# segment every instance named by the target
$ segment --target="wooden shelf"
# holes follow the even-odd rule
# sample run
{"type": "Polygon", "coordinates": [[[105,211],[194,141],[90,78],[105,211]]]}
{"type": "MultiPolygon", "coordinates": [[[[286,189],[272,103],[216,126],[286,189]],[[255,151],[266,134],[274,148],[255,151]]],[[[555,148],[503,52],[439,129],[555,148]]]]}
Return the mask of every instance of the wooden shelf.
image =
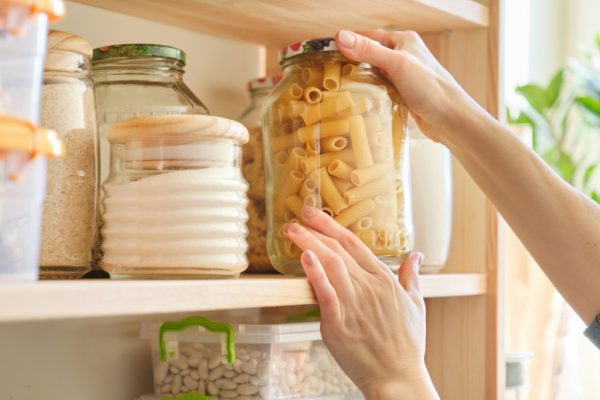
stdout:
{"type": "Polygon", "coordinates": [[[270,0],[223,0],[219,1],[211,0],[74,0],[76,2],[209,34],[234,38],[270,46],[280,46],[309,38],[329,37],[342,28],[361,30],[389,27],[427,32],[466,28],[487,27],[489,22],[488,7],[474,0],[380,0],[376,1],[354,0],[300,0],[290,1],[270,0]]]}
{"type": "MultiPolygon", "coordinates": [[[[113,281],[109,280],[51,281],[0,285],[0,323],[47,320],[175,313],[250,308],[316,304],[309,283],[304,278],[290,278],[281,276],[245,275],[240,279],[230,280],[176,281],[113,281]]],[[[421,276],[422,288],[426,297],[447,297],[485,294],[486,287],[485,275],[481,274],[439,274],[421,276]]]]}

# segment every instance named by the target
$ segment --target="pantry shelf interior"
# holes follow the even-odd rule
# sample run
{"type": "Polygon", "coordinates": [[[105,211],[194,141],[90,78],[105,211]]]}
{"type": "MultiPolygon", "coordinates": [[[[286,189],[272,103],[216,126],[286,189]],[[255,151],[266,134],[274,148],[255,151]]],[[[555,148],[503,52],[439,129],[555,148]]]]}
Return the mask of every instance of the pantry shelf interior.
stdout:
{"type": "MultiPolygon", "coordinates": [[[[306,279],[263,275],[243,275],[241,279],[190,281],[113,281],[106,280],[74,281],[48,281],[0,286],[0,323],[82,318],[89,318],[224,310],[233,309],[317,304],[306,279]]],[[[429,298],[481,295],[486,292],[486,274],[437,274],[421,276],[421,285],[425,296],[429,298]]]]}
{"type": "Polygon", "coordinates": [[[75,0],[76,2],[135,16],[199,32],[238,39],[265,45],[269,47],[284,45],[307,38],[327,37],[337,30],[347,27],[357,30],[377,29],[382,27],[429,32],[457,29],[484,28],[489,26],[489,11],[487,6],[472,0],[382,0],[370,3],[366,7],[364,1],[331,0],[327,1],[311,0],[302,0],[293,2],[283,2],[275,0],[244,1],[176,0],[165,1],[157,0],[75,0]]]}

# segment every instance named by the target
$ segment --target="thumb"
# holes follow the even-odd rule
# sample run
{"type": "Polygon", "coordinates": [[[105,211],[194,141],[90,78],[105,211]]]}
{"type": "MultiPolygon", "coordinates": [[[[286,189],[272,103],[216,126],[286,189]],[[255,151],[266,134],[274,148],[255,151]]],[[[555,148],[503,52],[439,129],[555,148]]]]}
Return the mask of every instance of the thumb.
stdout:
{"type": "Polygon", "coordinates": [[[393,50],[383,46],[379,42],[353,32],[345,30],[340,30],[335,37],[337,47],[344,56],[354,61],[361,62],[365,62],[381,69],[386,70],[391,66],[398,54],[393,50]]]}
{"type": "Polygon", "coordinates": [[[424,254],[417,252],[411,252],[402,264],[398,273],[400,283],[407,293],[420,293],[421,291],[418,273],[424,258],[424,254]]]}

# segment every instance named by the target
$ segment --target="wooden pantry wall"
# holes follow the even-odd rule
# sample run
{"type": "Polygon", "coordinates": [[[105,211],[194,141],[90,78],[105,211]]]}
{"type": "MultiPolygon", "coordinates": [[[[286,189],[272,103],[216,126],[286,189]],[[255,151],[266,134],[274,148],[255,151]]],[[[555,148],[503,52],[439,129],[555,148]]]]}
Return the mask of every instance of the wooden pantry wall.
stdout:
{"type": "Polygon", "coordinates": [[[80,35],[95,47],[111,44],[128,43],[150,43],[170,45],[180,48],[187,53],[187,64],[184,79],[190,88],[210,110],[211,114],[230,118],[237,119],[249,102],[246,86],[248,80],[264,75],[265,71],[264,60],[264,48],[253,44],[211,36],[131,16],[76,3],[66,1],[67,11],[66,19],[51,25],[51,28],[70,32],[80,35]]]}

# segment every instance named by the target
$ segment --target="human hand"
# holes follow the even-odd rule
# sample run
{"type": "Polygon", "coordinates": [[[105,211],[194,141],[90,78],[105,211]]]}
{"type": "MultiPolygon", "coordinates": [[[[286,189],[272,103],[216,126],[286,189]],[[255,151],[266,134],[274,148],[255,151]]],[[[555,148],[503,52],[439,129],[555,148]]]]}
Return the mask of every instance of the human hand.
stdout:
{"type": "Polygon", "coordinates": [[[431,53],[419,35],[414,32],[406,31],[402,32],[368,31],[358,33],[342,30],[336,36],[336,45],[343,55],[354,61],[368,63],[380,69],[391,81],[399,92],[422,131],[433,140],[447,144],[452,138],[452,132],[461,129],[464,118],[469,118],[472,114],[485,113],[484,109],[472,99],[443,67],[431,53]]]}
{"type": "Polygon", "coordinates": [[[327,215],[314,207],[304,207],[302,211],[303,221],[306,227],[296,223],[284,226],[284,234],[303,250],[301,261],[307,277],[314,291],[321,310],[321,330],[324,341],[339,365],[365,395],[367,399],[438,399],[424,363],[425,345],[425,306],[419,285],[418,272],[423,256],[418,253],[411,253],[401,267],[398,280],[385,264],[378,259],[354,234],[342,227],[327,215]]]}

